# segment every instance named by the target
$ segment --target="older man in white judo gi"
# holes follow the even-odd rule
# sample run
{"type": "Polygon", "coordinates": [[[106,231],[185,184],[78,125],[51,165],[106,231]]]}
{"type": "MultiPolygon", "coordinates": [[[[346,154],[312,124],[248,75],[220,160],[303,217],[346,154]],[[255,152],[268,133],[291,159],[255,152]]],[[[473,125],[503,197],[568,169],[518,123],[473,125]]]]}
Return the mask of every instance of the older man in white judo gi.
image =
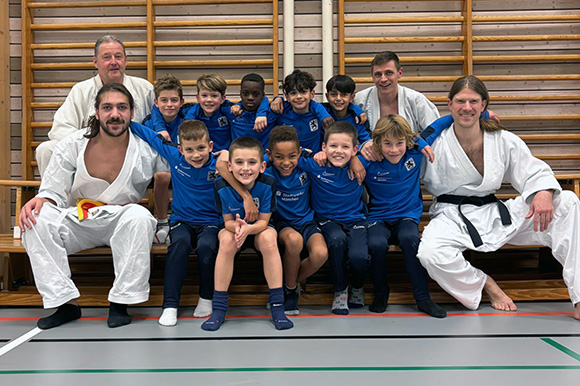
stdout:
{"type": "Polygon", "coordinates": [[[435,198],[430,210],[431,220],[423,232],[417,256],[430,275],[444,289],[469,309],[477,309],[480,303],[483,289],[488,294],[493,308],[512,312],[517,309],[514,303],[489,276],[466,261],[461,253],[466,249],[488,252],[497,250],[506,243],[517,245],[541,244],[550,247],[554,256],[563,265],[563,276],[574,306],[575,318],[580,319],[580,261],[579,257],[580,223],[580,202],[573,192],[563,191],[549,166],[533,156],[524,142],[518,137],[491,121],[480,120],[481,113],[488,107],[489,96],[485,85],[475,76],[467,76],[457,80],[450,90],[448,105],[455,123],[434,142],[435,162],[427,165],[423,180],[426,187],[435,198]],[[508,182],[522,195],[504,202],[499,201],[494,195],[504,181],[508,182]]]}
{"type": "Polygon", "coordinates": [[[128,90],[121,84],[112,83],[104,86],[96,96],[95,113],[87,131],[77,131],[59,142],[47,168],[38,195],[23,206],[20,217],[24,245],[29,256],[37,288],[42,296],[45,309],[59,307],[55,314],[38,320],[38,327],[48,329],[79,318],[82,314],[77,300],[81,295],[71,279],[68,255],[88,248],[107,245],[112,249],[115,279],[108,297],[110,303],[108,327],[117,327],[130,323],[131,319],[127,312],[127,304],[136,304],[147,300],[149,296],[150,250],[157,222],[148,209],[138,204],[155,172],[168,170],[161,158],[150,146],[128,131],[134,112],[134,102],[128,90]]]}
{"type": "Polygon", "coordinates": [[[122,84],[129,90],[135,102],[134,120],[140,123],[151,111],[154,100],[153,85],[144,79],[124,74],[127,64],[127,57],[124,44],[119,38],[111,35],[107,35],[98,39],[95,45],[93,62],[98,71],[97,75],[89,79],[78,83],[74,85],[64,102],[54,115],[52,127],[48,134],[49,140],[42,143],[36,148],[36,157],[40,175],[43,176],[56,144],[66,136],[78,130],[86,128],[90,117],[95,113],[94,104],[95,98],[98,92],[104,84],[117,83],[122,84]]]}

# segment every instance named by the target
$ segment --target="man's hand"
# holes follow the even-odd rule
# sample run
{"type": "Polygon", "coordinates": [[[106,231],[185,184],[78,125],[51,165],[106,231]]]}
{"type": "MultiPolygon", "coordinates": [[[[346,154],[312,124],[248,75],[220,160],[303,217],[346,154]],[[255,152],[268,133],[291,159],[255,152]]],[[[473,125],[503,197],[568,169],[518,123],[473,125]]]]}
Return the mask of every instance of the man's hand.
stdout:
{"type": "Polygon", "coordinates": [[[166,141],[171,142],[171,138],[168,132],[169,131],[164,130],[162,131],[157,132],[158,134],[163,136],[163,137],[166,141]]]}
{"type": "Polygon", "coordinates": [[[267,124],[268,122],[266,117],[256,117],[255,121],[254,130],[254,131],[258,132],[262,132],[267,126],[267,124]]]}
{"type": "Polygon", "coordinates": [[[244,220],[249,223],[252,223],[256,221],[258,217],[259,213],[259,211],[254,202],[252,197],[250,196],[243,199],[243,202],[245,214],[245,218],[244,220]]]}
{"type": "Polygon", "coordinates": [[[43,205],[47,202],[51,202],[51,200],[44,198],[35,197],[27,202],[21,209],[19,219],[19,223],[21,231],[25,233],[26,228],[30,229],[32,228],[32,224],[36,224],[36,220],[35,218],[39,213],[43,205]]]}
{"type": "Polygon", "coordinates": [[[530,209],[525,218],[528,219],[533,216],[534,231],[537,232],[539,222],[539,230],[542,232],[546,230],[553,219],[553,192],[551,191],[544,190],[536,193],[530,205],[530,209]]]}
{"type": "Polygon", "coordinates": [[[383,160],[383,156],[375,151],[372,141],[368,141],[362,145],[360,152],[361,154],[366,160],[374,162],[379,162],[383,160]]]}
{"type": "Polygon", "coordinates": [[[325,167],[327,163],[327,156],[325,152],[324,151],[320,151],[313,156],[313,160],[321,167],[325,167]]]}
{"type": "Polygon", "coordinates": [[[322,125],[324,130],[328,129],[334,122],[334,120],[331,116],[324,118],[322,121],[322,125]]]}
{"type": "Polygon", "coordinates": [[[236,116],[237,116],[241,115],[243,111],[241,106],[237,105],[232,105],[230,108],[230,112],[236,116]]]}
{"type": "Polygon", "coordinates": [[[421,152],[427,158],[430,163],[433,163],[434,161],[435,155],[434,157],[434,152],[431,147],[432,146],[426,145],[421,152]]]}
{"type": "Polygon", "coordinates": [[[236,245],[237,249],[240,249],[243,245],[249,233],[249,227],[247,223],[243,220],[240,217],[238,213],[236,216],[235,233],[235,237],[236,245]]]}
{"type": "Polygon", "coordinates": [[[283,112],[283,99],[281,98],[274,98],[272,102],[270,104],[270,110],[275,113],[278,114],[282,114],[283,112]]]}

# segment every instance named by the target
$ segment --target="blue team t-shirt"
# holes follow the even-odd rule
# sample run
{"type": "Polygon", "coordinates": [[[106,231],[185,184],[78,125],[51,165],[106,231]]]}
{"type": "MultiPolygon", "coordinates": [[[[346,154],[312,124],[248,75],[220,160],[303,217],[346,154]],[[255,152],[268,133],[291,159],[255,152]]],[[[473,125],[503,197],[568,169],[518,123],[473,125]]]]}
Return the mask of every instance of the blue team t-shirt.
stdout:
{"type": "Polygon", "coordinates": [[[282,221],[287,222],[296,227],[300,227],[314,219],[314,212],[310,206],[310,178],[306,172],[296,167],[290,176],[281,176],[274,166],[269,166],[264,173],[271,176],[276,179],[276,200],[277,210],[273,215],[275,221],[282,221]]]}
{"type": "MultiPolygon", "coordinates": [[[[242,219],[245,218],[245,214],[242,197],[222,178],[218,178],[215,183],[214,187],[215,195],[216,210],[223,215],[231,214],[234,219],[238,213],[242,219]]],[[[269,175],[260,174],[256,180],[253,187],[249,191],[260,213],[271,213],[276,211],[276,201],[275,197],[276,183],[275,179],[269,175]]]]}
{"type": "Polygon", "coordinates": [[[316,214],[317,219],[329,219],[345,223],[350,223],[365,219],[364,208],[362,200],[363,187],[359,185],[356,179],[351,180],[349,176],[349,164],[342,168],[331,166],[319,167],[313,159],[308,159],[301,157],[298,162],[298,167],[305,171],[311,179],[311,204],[316,214]]]}
{"type": "Polygon", "coordinates": [[[217,177],[216,168],[216,159],[210,154],[209,160],[199,169],[189,164],[181,154],[175,143],[165,141],[162,136],[142,125],[132,122],[131,129],[136,135],[151,145],[169,163],[173,189],[173,193],[171,221],[181,221],[196,225],[218,225],[222,222],[222,218],[216,210],[214,191],[214,183],[217,177]]]}
{"type": "Polygon", "coordinates": [[[316,153],[320,151],[323,138],[322,120],[330,116],[324,107],[316,101],[311,100],[309,106],[309,112],[305,113],[298,113],[294,112],[290,103],[285,101],[283,107],[283,113],[278,118],[276,124],[291,126],[296,129],[299,139],[300,144],[303,148],[311,150],[316,153]]]}

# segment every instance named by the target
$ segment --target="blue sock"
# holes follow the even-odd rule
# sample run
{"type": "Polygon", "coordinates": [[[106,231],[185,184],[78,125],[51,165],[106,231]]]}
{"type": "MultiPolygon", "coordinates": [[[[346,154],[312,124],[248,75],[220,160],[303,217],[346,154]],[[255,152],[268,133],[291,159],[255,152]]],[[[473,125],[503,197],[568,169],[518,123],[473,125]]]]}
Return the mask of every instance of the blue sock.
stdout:
{"type": "MultiPolygon", "coordinates": [[[[273,321],[276,329],[281,330],[289,329],[294,326],[293,322],[289,320],[286,316],[284,312],[284,295],[282,287],[269,290],[269,297],[270,309],[273,321]]],[[[215,303],[215,297],[214,300],[215,303]]]]}
{"type": "Polygon", "coordinates": [[[210,318],[204,322],[201,326],[202,329],[208,331],[214,331],[218,330],[225,321],[225,317],[228,306],[228,291],[219,291],[215,290],[213,295],[212,314],[210,318]]]}

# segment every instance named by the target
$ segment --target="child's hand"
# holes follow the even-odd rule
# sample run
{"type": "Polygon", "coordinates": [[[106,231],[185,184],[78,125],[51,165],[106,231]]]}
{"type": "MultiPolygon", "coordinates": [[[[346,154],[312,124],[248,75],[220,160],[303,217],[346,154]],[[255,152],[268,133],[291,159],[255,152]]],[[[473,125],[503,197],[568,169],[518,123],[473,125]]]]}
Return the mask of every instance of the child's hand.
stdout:
{"type": "Polygon", "coordinates": [[[258,132],[262,132],[267,126],[267,124],[268,122],[266,117],[256,117],[255,121],[254,130],[254,131],[258,132]]]}
{"type": "Polygon", "coordinates": [[[275,113],[278,114],[282,114],[283,112],[283,99],[281,98],[274,98],[270,105],[270,110],[275,113]]]}
{"type": "Polygon", "coordinates": [[[325,167],[327,163],[327,156],[325,152],[324,151],[320,151],[313,156],[313,160],[321,167],[325,167]]]}
{"type": "Polygon", "coordinates": [[[235,237],[236,245],[237,249],[240,249],[243,245],[249,233],[248,225],[245,221],[240,218],[239,214],[236,215],[235,233],[235,237]]]}
{"type": "Polygon", "coordinates": [[[171,138],[168,132],[169,131],[164,130],[162,131],[157,132],[158,134],[163,136],[163,137],[166,141],[171,142],[171,138]]]}
{"type": "Polygon", "coordinates": [[[334,119],[331,117],[327,117],[323,119],[322,122],[323,129],[325,130],[331,126],[334,122],[334,119]]]}
{"type": "Polygon", "coordinates": [[[361,124],[360,125],[364,124],[367,120],[368,119],[367,114],[363,112],[360,116],[357,116],[355,120],[357,124],[361,124]]]}
{"type": "Polygon", "coordinates": [[[427,158],[430,163],[433,163],[434,161],[434,152],[431,147],[432,146],[426,145],[421,152],[427,158]]]}
{"type": "Polygon", "coordinates": [[[366,171],[364,167],[358,158],[356,156],[351,159],[351,161],[349,167],[349,176],[352,181],[356,177],[358,183],[360,186],[363,182],[366,175],[366,171]]]}
{"type": "Polygon", "coordinates": [[[494,121],[499,124],[500,123],[500,119],[498,115],[494,112],[492,110],[488,110],[489,115],[489,119],[494,121]]]}
{"type": "Polygon", "coordinates": [[[232,105],[230,108],[230,112],[235,115],[237,116],[241,115],[243,111],[241,106],[237,105],[232,105]]]}
{"type": "Polygon", "coordinates": [[[373,146],[373,142],[372,141],[368,141],[362,145],[360,152],[361,154],[366,160],[374,162],[379,162],[383,160],[383,156],[375,151],[373,146]]]}
{"type": "Polygon", "coordinates": [[[252,223],[256,221],[258,217],[259,213],[259,211],[251,197],[243,199],[243,202],[245,214],[245,221],[249,223],[252,223]]]}

